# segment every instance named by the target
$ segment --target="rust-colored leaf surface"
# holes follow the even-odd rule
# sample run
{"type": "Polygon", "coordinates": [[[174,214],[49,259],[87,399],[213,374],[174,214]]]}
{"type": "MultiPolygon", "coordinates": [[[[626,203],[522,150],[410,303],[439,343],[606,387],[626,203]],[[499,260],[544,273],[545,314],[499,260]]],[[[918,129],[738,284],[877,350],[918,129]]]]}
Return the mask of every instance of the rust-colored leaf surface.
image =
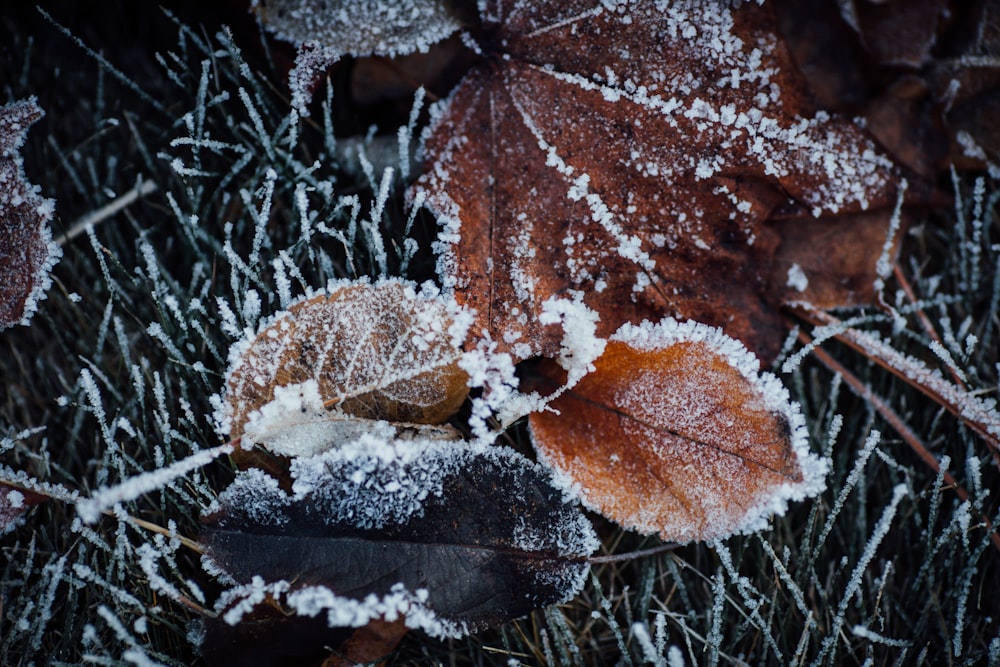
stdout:
{"type": "Polygon", "coordinates": [[[462,335],[444,301],[431,294],[416,291],[414,285],[398,280],[386,280],[373,284],[364,282],[346,283],[314,297],[298,301],[261,328],[252,340],[234,347],[227,383],[226,408],[233,440],[241,435],[251,414],[276,399],[276,389],[314,381],[324,404],[344,414],[366,419],[439,425],[455,412],[467,396],[467,374],[458,365],[462,335]]]}
{"type": "Polygon", "coordinates": [[[414,190],[440,218],[440,273],[459,301],[477,310],[476,335],[489,336],[518,359],[558,353],[558,332],[538,324],[543,301],[576,290],[601,317],[600,335],[609,336],[623,321],[659,320],[664,314],[720,326],[765,359],[775,355],[783,327],[766,280],[780,237],[766,222],[778,207],[783,215],[830,217],[894,204],[898,176],[893,165],[858,126],[813,110],[767,6],[732,9],[717,0],[686,0],[661,8],[651,0],[612,6],[597,1],[485,3],[478,41],[486,56],[439,109],[425,141],[426,171],[414,190]]]}
{"type": "MultiPolygon", "coordinates": [[[[557,414],[547,410],[530,415],[531,434],[540,458],[579,484],[584,503],[627,528],[646,533],[658,532],[664,540],[683,542],[712,539],[763,527],[771,514],[783,512],[787,502],[815,494],[823,488],[824,464],[809,454],[801,416],[777,378],[758,372],[758,363],[741,344],[714,328],[666,319],[657,325],[625,326],[611,338],[593,373],[550,404],[557,414]]],[[[546,360],[542,373],[558,384],[559,368],[546,360]]]]}
{"type": "Polygon", "coordinates": [[[50,283],[49,272],[61,255],[61,250],[53,241],[48,223],[54,212],[54,201],[38,196],[35,187],[26,181],[19,152],[28,127],[43,116],[43,112],[32,99],[12,103],[0,108],[0,330],[19,324],[27,324],[37,308],[37,302],[44,298],[50,283]]]}

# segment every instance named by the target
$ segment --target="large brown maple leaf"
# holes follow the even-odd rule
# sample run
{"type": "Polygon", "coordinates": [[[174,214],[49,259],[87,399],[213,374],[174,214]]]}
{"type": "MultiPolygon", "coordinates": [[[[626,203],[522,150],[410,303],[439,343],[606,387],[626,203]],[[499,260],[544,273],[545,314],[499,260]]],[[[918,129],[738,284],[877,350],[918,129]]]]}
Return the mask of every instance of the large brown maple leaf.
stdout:
{"type": "Polygon", "coordinates": [[[778,307],[789,289],[766,284],[781,237],[767,221],[778,210],[783,218],[835,218],[895,202],[899,174],[859,126],[814,110],[767,7],[731,8],[717,0],[656,1],[543,0],[508,2],[489,0],[482,11],[478,43],[485,57],[437,111],[424,143],[426,170],[414,189],[441,221],[439,273],[460,302],[477,310],[479,332],[519,359],[557,354],[561,333],[538,322],[545,300],[578,292],[601,316],[600,335],[608,336],[625,321],[656,320],[667,315],[718,325],[766,359],[776,353],[783,330],[778,307]]]}

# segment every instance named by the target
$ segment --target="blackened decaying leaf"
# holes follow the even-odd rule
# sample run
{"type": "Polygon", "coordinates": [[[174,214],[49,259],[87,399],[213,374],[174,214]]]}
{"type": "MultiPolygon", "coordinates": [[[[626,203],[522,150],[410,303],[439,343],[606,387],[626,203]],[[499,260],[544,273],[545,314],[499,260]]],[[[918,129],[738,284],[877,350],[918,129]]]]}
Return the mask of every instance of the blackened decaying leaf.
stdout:
{"type": "Polygon", "coordinates": [[[377,617],[405,617],[408,626],[421,628],[436,636],[457,636],[519,616],[539,607],[569,599],[580,587],[588,567],[586,557],[598,546],[592,527],[565,492],[554,487],[547,471],[510,450],[455,442],[387,441],[366,436],[313,458],[292,461],[293,493],[282,492],[275,480],[254,469],[241,475],[220,497],[205,519],[200,540],[210,564],[243,583],[257,576],[268,582],[291,582],[281,603],[305,616],[326,615],[331,626],[360,626],[377,617]]]}
{"type": "MultiPolygon", "coordinates": [[[[719,330],[691,322],[681,324],[667,318],[657,325],[625,326],[610,339],[593,372],[550,404],[553,411],[534,412],[530,417],[531,436],[541,459],[579,485],[584,503],[627,528],[646,533],[658,532],[663,540],[681,542],[714,539],[762,528],[770,515],[783,512],[788,501],[810,496],[822,491],[825,465],[809,453],[803,418],[776,377],[759,373],[759,363],[742,345],[719,330]]],[[[560,374],[552,361],[544,361],[539,369],[554,387],[560,383],[560,374]]]]}
{"type": "Polygon", "coordinates": [[[50,283],[49,272],[61,255],[61,250],[53,241],[48,223],[54,212],[54,201],[38,196],[36,189],[25,180],[21,157],[18,153],[29,126],[43,116],[43,112],[32,98],[0,107],[0,329],[27,323],[35,312],[39,300],[44,298],[50,283]]]}
{"type": "Polygon", "coordinates": [[[543,301],[576,289],[601,316],[601,335],[610,335],[623,321],[656,320],[666,314],[720,326],[766,359],[774,355],[783,335],[777,300],[766,291],[771,259],[780,239],[765,222],[776,207],[826,217],[894,204],[898,173],[858,126],[813,110],[768,8],[753,5],[734,10],[715,0],[686,0],[663,7],[649,0],[613,6],[597,1],[484,3],[480,42],[487,55],[438,111],[425,141],[426,172],[416,186],[441,221],[439,272],[458,300],[478,311],[475,335],[488,335],[517,358],[558,353],[558,335],[537,322],[543,301]]]}
{"type": "Polygon", "coordinates": [[[457,410],[467,394],[467,375],[458,365],[465,328],[454,320],[457,313],[436,292],[419,289],[406,281],[386,279],[373,284],[365,282],[334,283],[323,293],[298,301],[260,327],[259,332],[231,348],[227,386],[225,416],[233,439],[242,435],[249,416],[273,401],[279,388],[313,381],[320,401],[347,415],[369,419],[432,424],[443,422],[457,410]]]}

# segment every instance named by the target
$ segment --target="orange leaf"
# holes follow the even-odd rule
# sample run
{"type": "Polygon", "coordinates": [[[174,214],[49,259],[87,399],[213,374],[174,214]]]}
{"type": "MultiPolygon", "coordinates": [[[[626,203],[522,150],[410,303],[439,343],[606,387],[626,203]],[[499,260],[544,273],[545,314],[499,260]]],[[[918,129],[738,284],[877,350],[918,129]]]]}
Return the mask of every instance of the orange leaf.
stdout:
{"type": "MultiPolygon", "coordinates": [[[[548,411],[531,414],[530,425],[535,446],[541,458],[579,485],[584,503],[627,528],[646,533],[660,532],[662,539],[681,542],[712,539],[762,528],[771,514],[783,512],[788,500],[797,500],[821,491],[826,464],[809,454],[803,418],[777,378],[758,371],[759,363],[741,344],[714,328],[692,322],[680,323],[668,318],[657,324],[624,325],[609,341],[605,351],[595,364],[596,370],[550,404],[559,414],[548,411]]],[[[559,383],[559,368],[547,360],[544,375],[559,383]]]]}

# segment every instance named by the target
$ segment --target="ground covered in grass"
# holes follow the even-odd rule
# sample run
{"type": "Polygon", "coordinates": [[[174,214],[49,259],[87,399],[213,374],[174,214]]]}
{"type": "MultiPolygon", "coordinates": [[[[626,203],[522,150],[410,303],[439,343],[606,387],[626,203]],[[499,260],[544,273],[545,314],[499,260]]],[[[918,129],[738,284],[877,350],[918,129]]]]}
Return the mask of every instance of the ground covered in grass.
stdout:
{"type": "MultiPolygon", "coordinates": [[[[290,107],[284,77],[295,52],[268,38],[236,2],[208,10],[180,1],[165,11],[144,3],[110,2],[86,9],[73,2],[49,2],[0,10],[0,104],[35,95],[47,116],[31,128],[23,152],[28,179],[57,202],[53,233],[63,250],[49,294],[29,326],[0,331],[0,480],[45,496],[0,541],[0,662],[6,665],[116,664],[196,664],[205,618],[222,589],[182,540],[198,536],[200,513],[235,476],[226,458],[198,468],[85,524],[74,507],[92,493],[223,443],[212,420],[233,341],[306,290],[334,279],[386,275],[433,279],[435,222],[426,211],[411,216],[403,204],[424,112],[410,117],[415,89],[379,84],[385,95],[361,101],[349,62],[336,68],[318,92],[317,112],[302,120],[290,107]]],[[[823,328],[788,313],[846,373],[840,376],[792,335],[774,369],[802,407],[814,450],[832,460],[826,492],[775,519],[770,530],[632,559],[595,563],[583,592],[571,601],[464,639],[440,641],[411,631],[386,664],[593,664],[1000,665],[1000,563],[996,434],[976,432],[983,420],[957,418],[946,405],[834,337],[847,330],[875,333],[982,402],[996,399],[1000,324],[1000,187],[987,170],[945,170],[936,184],[943,205],[925,207],[906,234],[896,273],[885,289],[886,308],[842,313],[844,326],[823,328]]],[[[626,555],[659,544],[593,516],[605,553],[626,555]]],[[[524,424],[517,424],[501,437],[524,454],[532,451],[524,424]]],[[[455,79],[439,72],[436,85],[455,79]]]]}

